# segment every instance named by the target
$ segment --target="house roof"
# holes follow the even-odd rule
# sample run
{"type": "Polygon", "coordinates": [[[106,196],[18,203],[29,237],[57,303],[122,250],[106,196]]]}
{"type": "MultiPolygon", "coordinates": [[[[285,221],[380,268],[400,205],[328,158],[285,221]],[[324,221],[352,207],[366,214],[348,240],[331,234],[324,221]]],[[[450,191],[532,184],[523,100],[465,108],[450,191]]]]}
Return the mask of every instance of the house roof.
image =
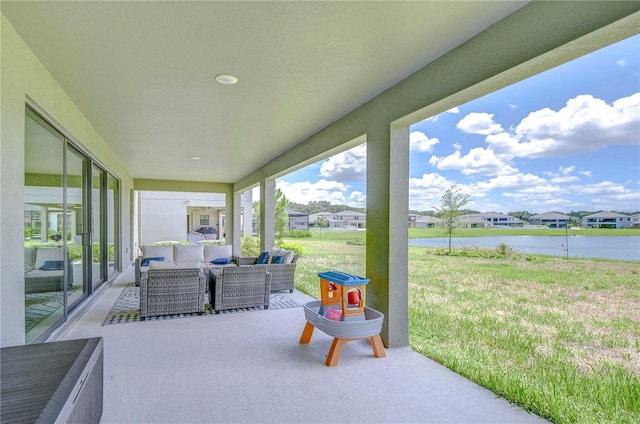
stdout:
{"type": "Polygon", "coordinates": [[[366,214],[358,211],[345,210],[337,213],[335,213],[335,215],[340,216],[366,216],[366,214]]]}
{"type": "Polygon", "coordinates": [[[555,212],[545,212],[545,213],[534,215],[531,216],[530,219],[550,219],[569,220],[570,216],[555,212]]]}
{"type": "Polygon", "coordinates": [[[626,218],[630,217],[629,215],[618,213],[616,212],[603,211],[582,217],[585,218],[626,218]]]}
{"type": "Polygon", "coordinates": [[[464,42],[528,3],[519,1],[483,2],[166,2],[29,2],[3,0],[1,12],[134,178],[233,183],[464,42]],[[236,85],[221,85],[214,80],[217,74],[233,74],[240,80],[236,85]],[[189,160],[196,155],[200,161],[189,160]]]}
{"type": "Polygon", "coordinates": [[[308,214],[296,211],[295,210],[285,209],[285,212],[290,216],[308,216],[308,214]]]}
{"type": "Polygon", "coordinates": [[[418,215],[415,221],[416,222],[434,223],[438,223],[442,221],[442,219],[436,217],[428,216],[424,216],[418,215]]]}

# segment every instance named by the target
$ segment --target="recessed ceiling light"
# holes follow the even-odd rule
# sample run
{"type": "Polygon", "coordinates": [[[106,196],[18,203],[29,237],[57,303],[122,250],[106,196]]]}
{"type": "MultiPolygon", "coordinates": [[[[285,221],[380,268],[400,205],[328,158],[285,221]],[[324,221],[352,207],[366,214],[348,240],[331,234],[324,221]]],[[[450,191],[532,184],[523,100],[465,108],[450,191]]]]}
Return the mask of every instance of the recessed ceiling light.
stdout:
{"type": "Polygon", "coordinates": [[[192,160],[198,160],[201,158],[197,156],[193,156],[189,158],[192,160]]]}
{"type": "Polygon", "coordinates": [[[222,84],[231,85],[235,84],[238,82],[238,78],[232,75],[224,74],[220,74],[215,77],[216,81],[222,84]]]}

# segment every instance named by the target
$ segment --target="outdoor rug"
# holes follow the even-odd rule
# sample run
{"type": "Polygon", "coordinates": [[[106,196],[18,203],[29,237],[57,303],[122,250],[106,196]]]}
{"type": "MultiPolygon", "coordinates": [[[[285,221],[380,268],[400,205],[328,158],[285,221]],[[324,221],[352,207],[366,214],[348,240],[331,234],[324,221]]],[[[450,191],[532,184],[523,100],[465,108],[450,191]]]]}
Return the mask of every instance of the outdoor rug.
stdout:
{"type": "MultiPolygon", "coordinates": [[[[139,308],[139,287],[136,287],[134,283],[131,283],[125,287],[104,321],[102,325],[119,324],[140,321],[139,308]]],[[[286,293],[271,293],[269,309],[283,309],[301,307],[302,305],[286,293]]],[[[185,313],[181,314],[151,317],[147,317],[145,321],[154,321],[201,316],[196,313],[185,313]]],[[[226,310],[219,312],[222,314],[262,310],[263,307],[254,307],[250,308],[242,308],[231,310],[226,310]]],[[[205,308],[204,315],[215,315],[215,312],[209,303],[205,303],[205,308]]]]}
{"type": "MultiPolygon", "coordinates": [[[[63,291],[46,292],[25,294],[25,331],[28,332],[41,322],[51,315],[57,313],[61,318],[63,303],[63,291]]],[[[68,291],[69,295],[83,288],[80,286],[71,286],[68,291]]]]}

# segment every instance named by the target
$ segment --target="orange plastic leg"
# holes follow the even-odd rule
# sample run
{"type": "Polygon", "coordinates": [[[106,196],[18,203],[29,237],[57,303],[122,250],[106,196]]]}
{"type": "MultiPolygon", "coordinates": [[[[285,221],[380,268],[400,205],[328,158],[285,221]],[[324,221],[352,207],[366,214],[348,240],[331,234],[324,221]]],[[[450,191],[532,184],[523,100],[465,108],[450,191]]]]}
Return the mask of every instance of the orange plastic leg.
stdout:
{"type": "Polygon", "coordinates": [[[315,327],[307,321],[300,338],[300,343],[305,344],[309,343],[310,341],[315,327]]]}
{"type": "Polygon", "coordinates": [[[386,357],[386,354],[384,348],[383,343],[379,334],[369,338],[374,354],[375,357],[380,358],[386,357]]]}
{"type": "Polygon", "coordinates": [[[350,339],[334,338],[334,340],[331,347],[327,358],[326,365],[330,367],[338,365],[342,351],[344,346],[350,339]]]}

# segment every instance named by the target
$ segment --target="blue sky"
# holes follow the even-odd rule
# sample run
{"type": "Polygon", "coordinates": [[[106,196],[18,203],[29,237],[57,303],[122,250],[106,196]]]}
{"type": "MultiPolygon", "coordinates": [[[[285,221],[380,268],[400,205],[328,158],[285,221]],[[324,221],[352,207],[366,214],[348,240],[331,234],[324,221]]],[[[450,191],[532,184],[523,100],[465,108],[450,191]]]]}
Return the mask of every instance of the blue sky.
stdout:
{"type": "MultiPolygon", "coordinates": [[[[527,210],[533,213],[552,211],[605,210],[640,211],[640,34],[448,111],[411,126],[410,187],[409,209],[428,211],[438,206],[444,190],[454,184],[470,196],[469,208],[485,212],[491,211],[504,212],[527,210]]],[[[290,201],[306,204],[311,201],[328,200],[335,204],[366,207],[366,147],[362,145],[279,178],[276,183],[290,201]]]]}

